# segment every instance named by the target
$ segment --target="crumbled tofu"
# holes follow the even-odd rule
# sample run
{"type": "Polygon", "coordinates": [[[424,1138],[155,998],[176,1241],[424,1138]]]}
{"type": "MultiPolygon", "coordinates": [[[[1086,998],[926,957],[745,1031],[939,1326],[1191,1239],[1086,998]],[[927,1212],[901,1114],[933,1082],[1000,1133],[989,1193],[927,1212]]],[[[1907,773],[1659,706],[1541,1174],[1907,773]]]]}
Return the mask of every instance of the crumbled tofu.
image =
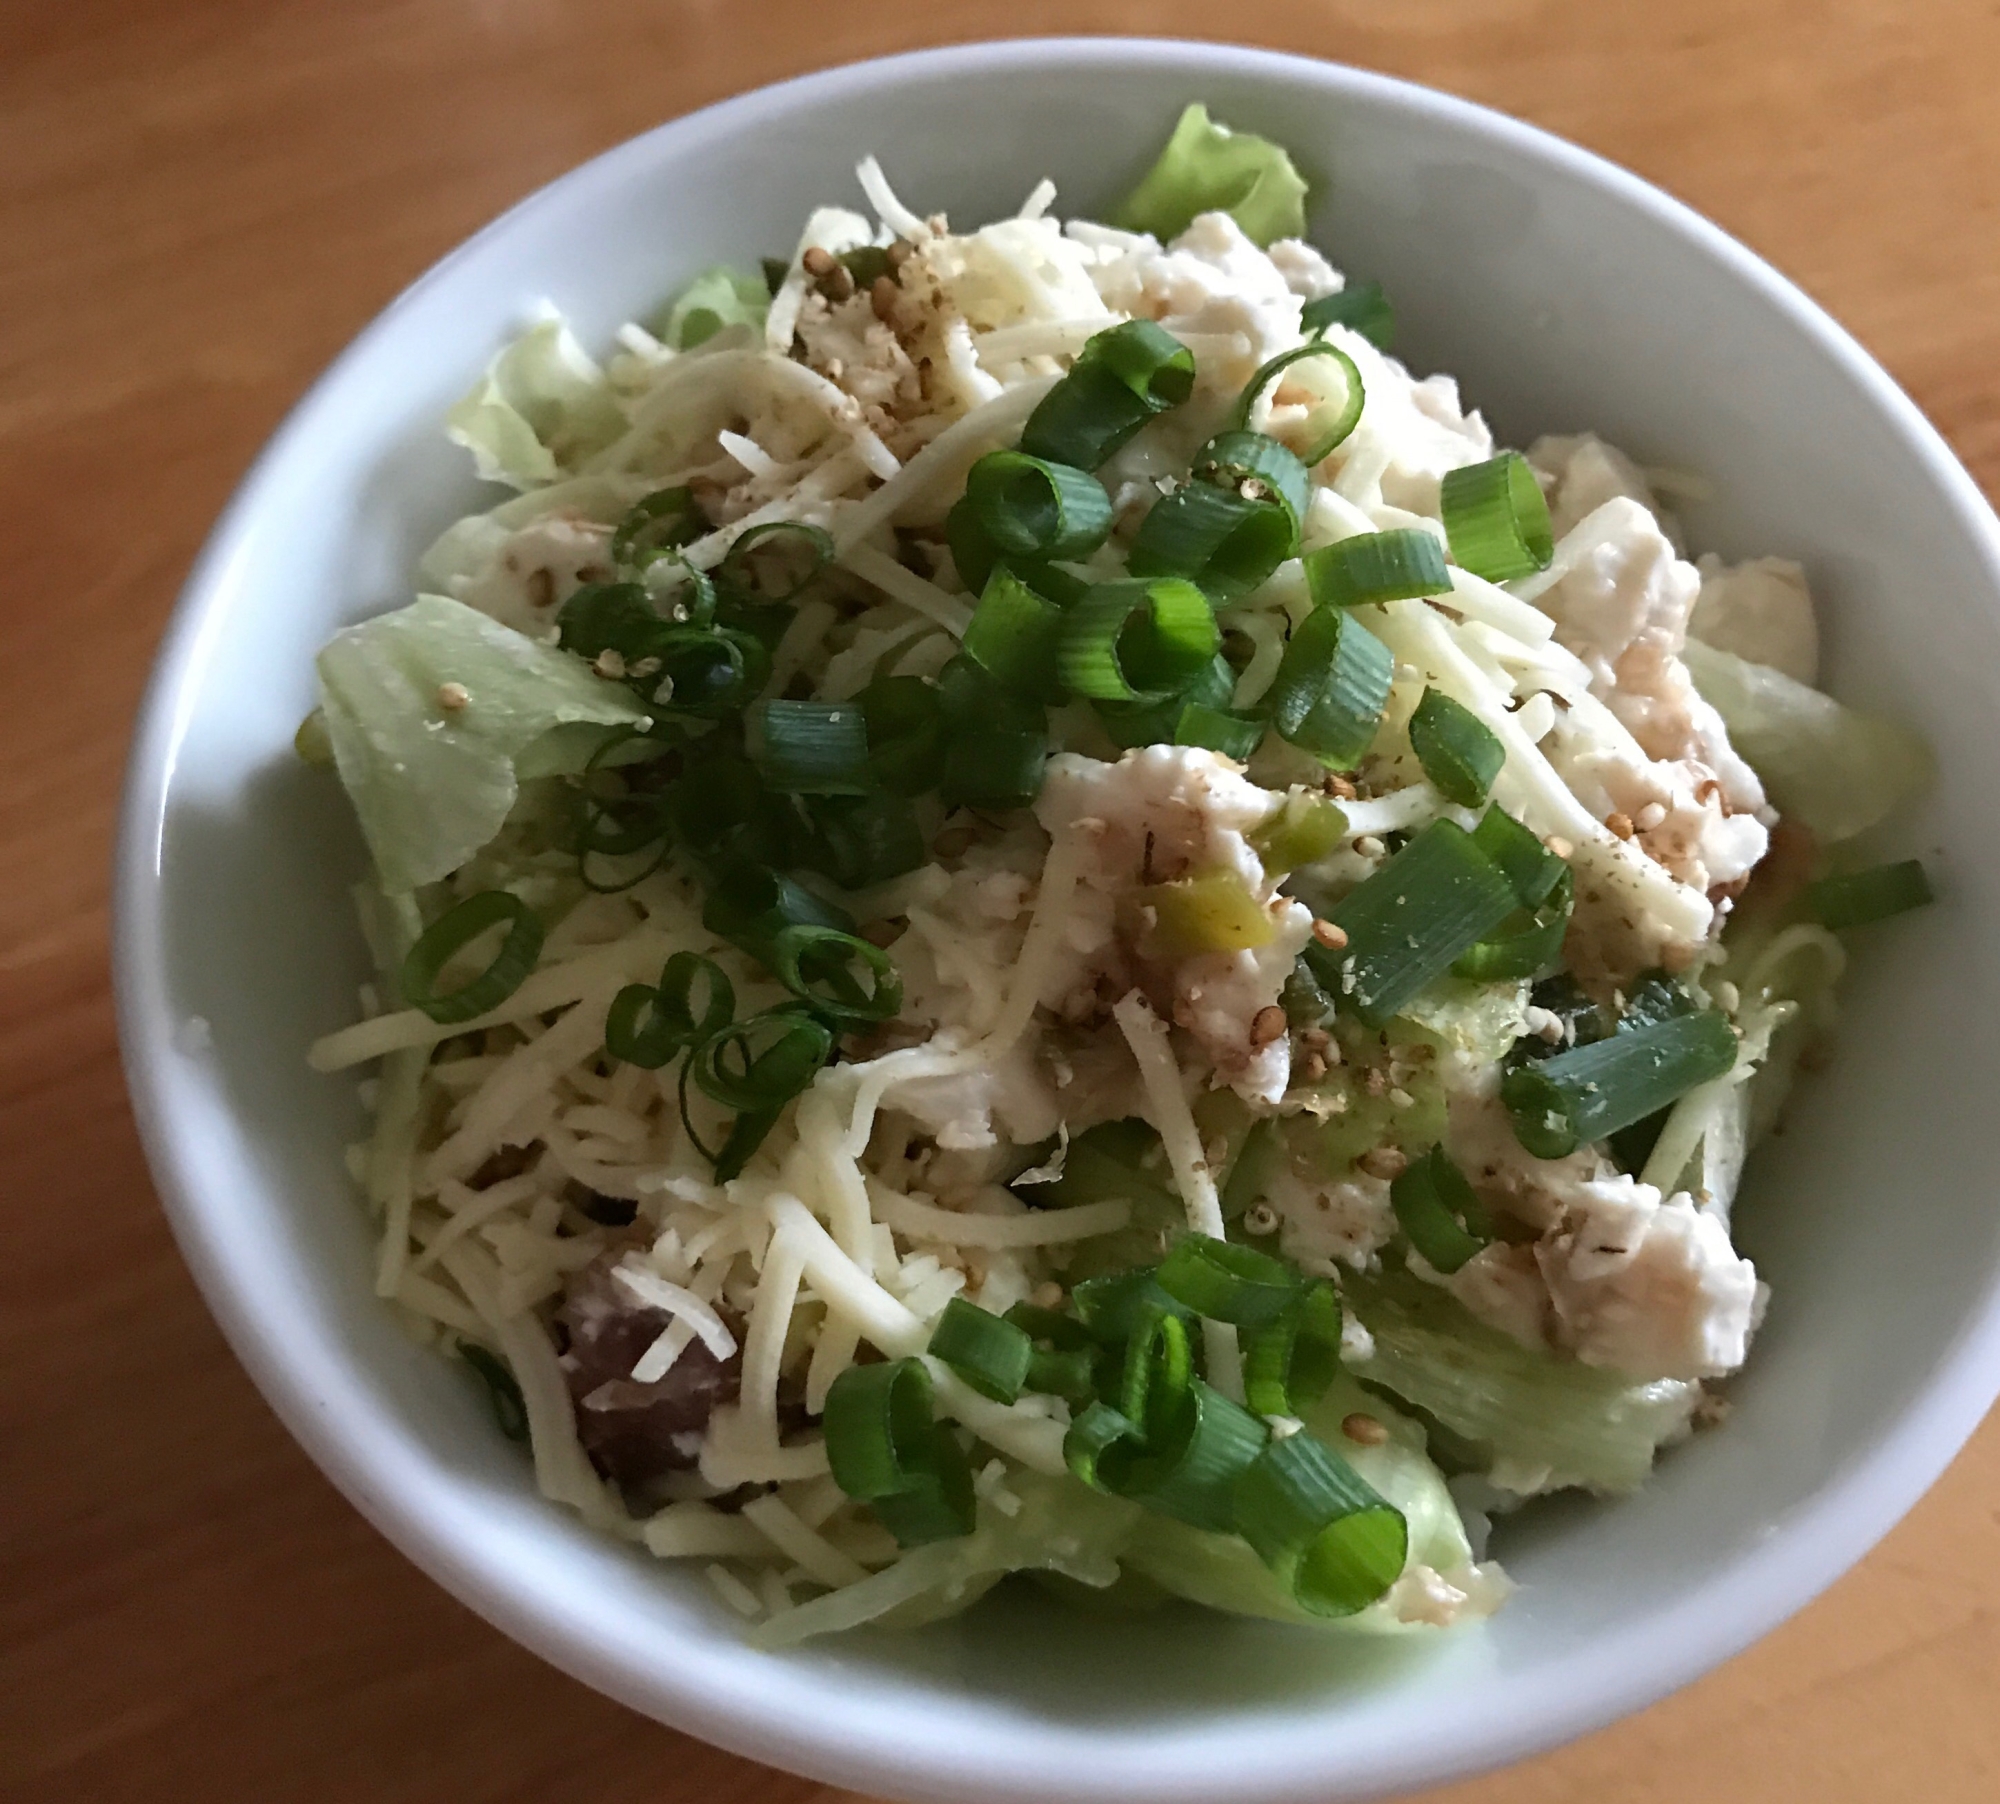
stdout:
{"type": "Polygon", "coordinates": [[[1735,1253],[1724,1224],[1681,1193],[1663,1201],[1657,1190],[1622,1176],[1585,1185],[1583,1200],[1535,1250],[1555,1310],[1557,1338],[1582,1361],[1646,1379],[1719,1377],[1741,1367],[1760,1308],[1760,1288],[1753,1265],[1735,1253]]]}
{"type": "Polygon", "coordinates": [[[1773,557],[1756,558],[1730,567],[1711,554],[1699,561],[1701,584],[1688,629],[1693,637],[1750,662],[1776,669],[1809,686],[1817,682],[1819,651],[1814,606],[1803,568],[1792,560],[1773,557]]]}
{"type": "Polygon", "coordinates": [[[1219,1077],[1247,1100],[1276,1104],[1290,1081],[1289,1039],[1261,1037],[1257,1023],[1262,1012],[1275,1004],[1311,929],[1311,912],[1281,895],[1246,836],[1272,813],[1278,798],[1244,779],[1231,762],[1203,748],[1154,745],[1126,752],[1115,764],[1068,753],[1053,758],[1034,812],[1051,835],[1075,829],[1088,836],[1089,852],[1067,926],[1067,953],[1041,996],[1044,1004],[1071,1021],[1086,1018],[1136,983],[1161,992],[1173,1020],[1200,1044],[1219,1077]],[[1271,937],[1264,945],[1237,951],[1195,953],[1163,969],[1140,953],[1136,894],[1145,887],[1220,870],[1236,874],[1269,917],[1271,937]]]}
{"type": "Polygon", "coordinates": [[[558,512],[531,522],[503,538],[483,566],[470,574],[452,578],[447,586],[456,599],[531,637],[542,638],[551,632],[559,605],[585,583],[607,580],[612,575],[610,526],[558,512]]]}

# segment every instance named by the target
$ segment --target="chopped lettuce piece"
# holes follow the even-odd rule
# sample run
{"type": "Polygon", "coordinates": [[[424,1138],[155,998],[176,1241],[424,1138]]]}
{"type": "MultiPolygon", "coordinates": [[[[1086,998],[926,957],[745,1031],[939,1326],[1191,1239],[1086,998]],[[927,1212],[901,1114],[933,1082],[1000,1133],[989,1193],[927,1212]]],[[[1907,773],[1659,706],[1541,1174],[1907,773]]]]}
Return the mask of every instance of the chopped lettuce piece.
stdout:
{"type": "Polygon", "coordinates": [[[597,677],[579,658],[536,642],[455,600],[429,594],[402,608],[336,634],[318,656],[320,699],[337,766],[386,889],[400,892],[442,879],[498,834],[516,800],[522,778],[579,771],[610,728],[648,718],[629,690],[597,677]]]}
{"type": "Polygon", "coordinates": [[[1349,1306],[1374,1339],[1373,1353],[1353,1369],[1431,1416],[1471,1446],[1472,1456],[1490,1467],[1501,1461],[1509,1478],[1545,1475],[1535,1490],[1577,1485],[1607,1494],[1632,1492],[1646,1479],[1657,1448],[1685,1432],[1700,1388],[1683,1380],[1634,1381],[1620,1374],[1530,1349],[1476,1320],[1450,1294],[1403,1273],[1387,1272],[1375,1277],[1349,1279],[1343,1287],[1349,1306]]]}
{"type": "Polygon", "coordinates": [[[1199,213],[1225,211],[1259,247],[1304,233],[1307,185],[1282,147],[1252,134],[1236,132],[1211,120],[1204,106],[1192,103],[1184,110],[1162,154],[1115,215],[1115,223],[1125,229],[1149,232],[1164,242],[1178,236],[1199,213]]]}
{"type": "Polygon", "coordinates": [[[1849,839],[1874,826],[1924,787],[1934,771],[1930,752],[1919,738],[1895,723],[1854,710],[1772,668],[1751,663],[1700,641],[1688,640],[1682,654],[1700,694],[1721,714],[1734,747],[1760,776],[1774,805],[1828,843],[1849,839]]]}
{"type": "MultiPolygon", "coordinates": [[[[1304,1419],[1307,1429],[1344,1457],[1377,1492],[1404,1513],[1409,1529],[1408,1567],[1424,1565],[1443,1573],[1468,1565],[1473,1557],[1469,1541],[1444,1477],[1427,1455],[1424,1430],[1417,1423],[1343,1375],[1304,1419]],[[1362,1446],[1344,1438],[1340,1424],[1354,1412],[1369,1415],[1389,1429],[1389,1438],[1377,1446],[1362,1446]]],[[[1304,1611],[1246,1541],[1237,1537],[1206,1532],[1149,1511],[1139,1519],[1123,1557],[1127,1567],[1180,1597],[1223,1611],[1328,1629],[1378,1631],[1402,1627],[1385,1603],[1380,1602],[1351,1617],[1327,1618],[1304,1611]]]]}
{"type": "Polygon", "coordinates": [[[695,276],[655,319],[651,329],[662,342],[678,350],[692,349],[729,325],[745,324],[761,330],[771,297],[763,279],[719,264],[695,276]]]}
{"type": "Polygon", "coordinates": [[[1120,1580],[1119,1555],[1142,1512],[1139,1506],[1090,1489],[1069,1476],[1053,1477],[1016,1467],[1003,1482],[1020,1506],[1011,1516],[983,1498],[972,1535],[918,1547],[870,1577],[776,1615],[752,1634],[753,1642],[765,1648],[791,1646],[818,1635],[846,1630],[871,1621],[902,1629],[941,1619],[969,1606],[1005,1574],[1021,1571],[1050,1571],[1091,1589],[1108,1589],[1120,1580]]]}
{"type": "Polygon", "coordinates": [[[579,520],[615,525],[635,503],[657,485],[650,477],[597,472],[519,494],[486,512],[467,515],[446,529],[424,552],[417,566],[418,582],[434,592],[456,594],[458,584],[478,580],[504,551],[512,534],[557,512],[579,520]]]}
{"type": "Polygon", "coordinates": [[[493,360],[482,379],[447,415],[447,435],[472,451],[480,478],[526,489],[555,481],[574,470],[582,460],[611,443],[624,429],[625,419],[600,370],[559,317],[539,321],[493,360]]]}

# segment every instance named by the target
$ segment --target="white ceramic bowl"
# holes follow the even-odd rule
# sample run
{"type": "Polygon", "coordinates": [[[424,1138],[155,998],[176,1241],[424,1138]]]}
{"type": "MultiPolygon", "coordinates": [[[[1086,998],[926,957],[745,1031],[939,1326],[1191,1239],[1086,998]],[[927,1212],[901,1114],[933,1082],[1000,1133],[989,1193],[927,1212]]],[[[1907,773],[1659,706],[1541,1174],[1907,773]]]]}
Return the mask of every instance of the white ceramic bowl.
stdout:
{"type": "Polygon", "coordinates": [[[753,1756],[866,1791],[973,1800],[1327,1800],[1434,1782],[1540,1749],[1661,1696],[1765,1632],[1840,1574],[1922,1493],[1982,1416],[2000,1375],[2000,1216],[1992,1207],[1989,1098],[2000,1089],[2000,874],[1991,827],[2000,541],[1976,488],[1907,398],[1813,303],[1719,231],[1630,176],[1532,129],[1435,93],[1338,67],[1247,50],[1126,40],[972,45],[838,70],[752,94],[662,127],[556,182],[443,261],[356,339],[275,436],[214,532],[174,617],[135,742],[118,869],[118,988],[130,1079],[156,1175],[187,1258],[238,1353],[288,1426],[353,1502],[435,1579],[546,1658],[646,1713],[753,1756]],[[347,1019],[363,963],[344,888],[362,862],[341,795],[290,755],[317,645],[339,624],[402,600],[418,549],[476,494],[439,418],[537,297],[551,294],[595,341],[704,263],[787,247],[810,204],[853,197],[847,171],[872,149],[910,200],[968,221],[1010,210],[1045,172],[1084,215],[1119,196],[1189,98],[1291,147],[1316,182],[1312,234],[1341,266],[1387,284],[1414,364],[1456,372],[1507,441],[1590,425],[1642,458],[1706,471],[1717,498],[1689,512],[1699,546],[1803,558],[1829,621],[1831,687],[1925,726],[1945,775],[1910,844],[1932,855],[1944,901],[1867,944],[1850,986],[1846,1048],[1751,1175],[1740,1230],[1776,1295],[1730,1424],[1671,1455],[1641,1498],[1538,1508],[1499,1542],[1523,1590],[1494,1625],[1412,1651],[1187,1613],[1102,1625],[1012,1599],[908,1639],[854,1638],[779,1657],[753,1653],[704,1584],[594,1536],[541,1499],[460,1378],[406,1341],[369,1292],[367,1233],[340,1159],[360,1120],[351,1085],[307,1072],[306,1042],[347,1019]]]}

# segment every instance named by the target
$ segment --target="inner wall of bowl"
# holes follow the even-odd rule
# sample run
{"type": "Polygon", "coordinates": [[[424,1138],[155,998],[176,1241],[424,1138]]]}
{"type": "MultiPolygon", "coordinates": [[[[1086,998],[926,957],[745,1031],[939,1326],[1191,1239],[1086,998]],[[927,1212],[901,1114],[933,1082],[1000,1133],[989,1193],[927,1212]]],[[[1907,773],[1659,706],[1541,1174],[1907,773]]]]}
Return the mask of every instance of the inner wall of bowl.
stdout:
{"type": "Polygon", "coordinates": [[[1880,397],[1798,324],[1732,252],[1483,116],[1336,70],[1186,47],[1030,47],[958,56],[749,97],[623,147],[474,240],[370,330],[286,429],[217,557],[188,661],[161,857],[168,1013],[212,1028],[171,1074],[176,1159],[191,1189],[182,1232],[247,1357],[305,1440],[390,1533],[499,1620],[628,1700],[777,1761],[963,1796],[1150,1786],[1158,1796],[1221,1795],[1197,1756],[1226,1718],[1259,1718],[1264,1795],[1285,1759],[1316,1785],[1445,1770],[1408,1751],[1443,1685],[1491,1753],[1509,1746],[1509,1719],[1591,1671],[1582,1650],[1667,1632],[1702,1580],[1786,1554],[1787,1524],[1903,1412],[1991,1287],[1999,1251],[1975,1095],[1999,1069],[1991,943],[1996,873],[1974,788],[1992,756],[1993,722],[1981,679],[2000,653],[1990,573],[1880,397]],[[1640,458],[1702,471],[1716,496],[1689,516],[1697,547],[1801,557],[1829,622],[1830,684],[1925,725],[1945,774],[1911,846],[1932,856],[1945,900],[1928,916],[1857,942],[1843,1049],[1751,1172],[1740,1223],[1775,1297],[1730,1427],[1674,1454],[1638,1500],[1540,1511],[1507,1526],[1498,1545],[1524,1591],[1491,1628],[1433,1648],[1387,1650],[1185,1613],[1092,1629],[1021,1597],[907,1639],[859,1638],[775,1660],[753,1654],[703,1585],[600,1541],[541,1503],[458,1374],[407,1342],[368,1292],[370,1238],[341,1166],[361,1121],[351,1082],[306,1071],[305,1043],[351,1017],[365,968],[346,892],[363,859],[337,790],[290,758],[316,647],[335,626],[405,600],[415,557],[434,532],[483,498],[436,423],[491,353],[546,295],[595,347],[700,266],[785,251],[811,205],[861,202],[845,171],[873,150],[908,203],[965,221],[1011,211],[1043,173],[1060,183],[1060,212],[1103,210],[1131,182],[1187,98],[1290,144],[1316,184],[1312,234],[1336,263],[1389,288],[1412,366],[1454,371],[1506,440],[1593,427],[1640,458]],[[1031,1718],[1041,1732],[975,1773],[963,1753],[1031,1718]]]}

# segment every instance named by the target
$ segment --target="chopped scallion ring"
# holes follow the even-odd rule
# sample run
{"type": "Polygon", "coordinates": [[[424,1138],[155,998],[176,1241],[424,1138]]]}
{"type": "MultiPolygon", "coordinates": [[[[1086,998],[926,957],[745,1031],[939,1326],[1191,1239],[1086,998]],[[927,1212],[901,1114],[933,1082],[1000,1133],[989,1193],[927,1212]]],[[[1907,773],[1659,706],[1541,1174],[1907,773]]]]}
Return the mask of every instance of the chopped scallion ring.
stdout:
{"type": "Polygon", "coordinates": [[[1270,1442],[1236,1482],[1232,1525],[1291,1589],[1295,1602],[1313,1614],[1334,1617],[1353,1615],[1381,1598],[1401,1575],[1409,1554],[1408,1522],[1346,1462],[1307,1432],[1270,1442]]]}
{"type": "Polygon", "coordinates": [[[806,1011],[779,1007],[728,1027],[697,1046],[689,1061],[695,1083],[718,1103],[745,1114],[778,1108],[805,1089],[833,1052],[833,1033],[827,1024],[806,1011]]]}
{"type": "Polygon", "coordinates": [[[928,1350],[983,1396],[1004,1404],[1016,1402],[1026,1384],[1035,1353],[1030,1334],[1009,1320],[980,1308],[961,1297],[951,1298],[933,1330],[928,1350]]]}
{"type": "Polygon", "coordinates": [[[412,945],[400,968],[398,984],[404,1001],[441,1024],[465,1021],[483,1014],[503,1003],[535,969],[544,937],[541,919],[526,901],[506,890],[489,890],[462,900],[430,924],[412,945]],[[508,930],[485,969],[448,990],[439,991],[437,982],[450,961],[484,934],[504,924],[508,930]]]}
{"type": "Polygon", "coordinates": [[[1083,558],[1105,540],[1112,521],[1111,504],[1102,483],[1087,470],[1014,451],[991,451],[972,464],[964,496],[985,536],[1003,556],[1040,560],[1083,558]]]}
{"type": "Polygon", "coordinates": [[[1428,779],[1447,800],[1469,808],[1483,805],[1505,761],[1505,751],[1496,735],[1474,713],[1442,691],[1427,686],[1408,724],[1409,740],[1428,779]]]}
{"type": "Polygon", "coordinates": [[[822,528],[802,521],[767,521],[744,531],[735,539],[715,572],[715,582],[734,595],[755,598],[767,603],[795,602],[836,555],[833,540],[822,528]],[[777,587],[760,587],[754,578],[758,569],[779,576],[777,587]]]}
{"type": "Polygon", "coordinates": [[[1361,374],[1349,354],[1318,338],[1277,355],[1260,367],[1243,389],[1228,419],[1229,430],[1248,430],[1257,401],[1267,387],[1289,367],[1306,360],[1325,360],[1338,366],[1342,382],[1341,399],[1338,404],[1322,400],[1309,413],[1296,455],[1307,468],[1318,464],[1350,436],[1360,420],[1366,401],[1361,374]]]}
{"type": "Polygon", "coordinates": [[[1822,925],[1838,930],[1868,925],[1933,902],[1934,894],[1925,870],[1920,861],[1908,860],[1822,878],[1807,888],[1804,901],[1808,910],[1822,925]]]}
{"type": "Polygon", "coordinates": [[[720,1032],[734,1016],[734,989],[726,973],[709,958],[683,950],[668,958],[658,987],[635,984],[618,991],[606,1018],[605,1049],[613,1058],[648,1069],[660,1069],[681,1051],[720,1032]],[[706,992],[698,1015],[693,1004],[697,984],[706,992]]]}
{"type": "Polygon", "coordinates": [[[1309,471],[1287,446],[1263,433],[1232,431],[1218,435],[1197,453],[1190,473],[1193,480],[1212,484],[1251,502],[1273,500],[1282,504],[1293,522],[1293,549],[1309,502],[1309,471]]]}
{"type": "Polygon", "coordinates": [[[1255,1328],[1273,1322],[1297,1301],[1303,1287],[1299,1272],[1285,1261],[1247,1246],[1200,1235],[1189,1235],[1177,1242],[1154,1275],[1161,1288],[1196,1314],[1214,1320],[1255,1328]]]}
{"type": "Polygon", "coordinates": [[[1185,402],[1194,389],[1195,367],[1192,353],[1153,321],[1135,318],[1093,336],[1078,355],[1071,370],[1038,404],[1023,429],[1019,450],[1033,457],[1094,472],[1156,414],[1185,402]]]}
{"type": "Polygon", "coordinates": [[[773,941],[768,960],[773,971],[793,994],[830,1020],[843,1025],[872,1023],[892,1019],[903,1003],[902,977],[885,951],[851,933],[822,924],[802,923],[785,927],[773,941]]]}
{"type": "Polygon", "coordinates": [[[1553,556],[1553,535],[1545,498],[1532,468],[1518,452],[1504,451],[1493,459],[1449,472],[1441,484],[1440,509],[1454,559],[1463,568],[1492,582],[1503,582],[1547,567],[1553,556]]]}
{"type": "Polygon", "coordinates": [[[1334,768],[1352,768],[1366,752],[1378,726],[1394,675],[1394,659],[1387,646],[1342,608],[1318,606],[1294,632],[1261,709],[1281,736],[1334,768]]]}
{"type": "Polygon", "coordinates": [[[962,640],[963,652],[1007,688],[1050,703],[1061,698],[1062,690],[1057,671],[1057,646],[1062,620],[1061,609],[1021,580],[1010,568],[1003,564],[994,566],[962,640]]]}
{"type": "Polygon", "coordinates": [[[1439,1144],[1404,1169],[1391,1183],[1391,1202],[1394,1213],[1414,1249],[1438,1272],[1448,1275],[1456,1272],[1492,1240],[1492,1227],[1471,1186],[1439,1144]]]}
{"type": "Polygon", "coordinates": [[[806,795],[856,795],[870,788],[870,749],[865,711],[858,701],[832,703],[778,699],[765,704],[753,714],[756,764],[766,784],[775,792],[806,795]]]}
{"type": "Polygon", "coordinates": [[[1264,1416],[1297,1416],[1317,1402],[1339,1373],[1343,1310],[1333,1285],[1322,1279],[1310,1282],[1280,1317],[1247,1333],[1242,1343],[1246,1400],[1252,1412],[1264,1416]]]}
{"type": "Polygon", "coordinates": [[[1394,341],[1395,313],[1378,282],[1351,283],[1338,292],[1306,302],[1301,311],[1301,328],[1310,334],[1320,334],[1336,324],[1350,329],[1381,350],[1388,350],[1394,341]]]}
{"type": "Polygon", "coordinates": [[[1738,1042],[1727,1018],[1717,1010],[1700,1010],[1623,1026],[1608,1038],[1575,1047],[1507,1073],[1500,1091],[1521,1146],[1540,1159],[1562,1158],[1581,1144],[1598,1141],[1655,1113],[1698,1085],[1726,1074],[1736,1062],[1738,1042]]]}
{"type": "Polygon", "coordinates": [[[1172,576],[1097,584],[1064,616],[1058,648],[1058,670],[1065,685],[1077,694],[1108,701],[1162,699],[1173,694],[1207,669],[1220,647],[1220,633],[1209,601],[1195,584],[1172,576]]]}
{"type": "Polygon", "coordinates": [[[1204,482],[1190,482],[1155,503],[1144,518],[1130,550],[1129,567],[1135,576],[1185,577],[1212,595],[1225,600],[1247,594],[1266,581],[1296,547],[1298,530],[1294,515],[1278,500],[1247,500],[1242,494],[1204,482]]]}
{"type": "Polygon", "coordinates": [[[610,548],[611,561],[619,568],[642,572],[655,561],[671,555],[711,529],[688,487],[679,486],[651,492],[631,507],[615,529],[610,548]]]}
{"type": "Polygon", "coordinates": [[[1383,866],[1335,905],[1330,918],[1344,931],[1346,944],[1337,951],[1312,943],[1303,954],[1327,995],[1377,1028],[1448,970],[1458,957],[1493,931],[1518,906],[1515,888],[1465,831],[1446,819],[1426,826],[1383,866]]]}
{"type": "Polygon", "coordinates": [[[1313,599],[1319,605],[1349,607],[1445,594],[1451,589],[1450,577],[1443,550],[1434,535],[1421,528],[1399,528],[1382,532],[1357,534],[1307,553],[1301,561],[1313,599]]]}

